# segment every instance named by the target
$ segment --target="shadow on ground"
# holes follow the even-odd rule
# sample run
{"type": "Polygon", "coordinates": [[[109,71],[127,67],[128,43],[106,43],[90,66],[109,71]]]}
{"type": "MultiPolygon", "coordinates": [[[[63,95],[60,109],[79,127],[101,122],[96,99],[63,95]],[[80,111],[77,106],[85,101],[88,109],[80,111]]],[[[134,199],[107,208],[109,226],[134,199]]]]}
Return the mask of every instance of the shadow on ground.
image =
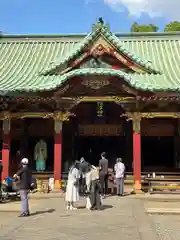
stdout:
{"type": "Polygon", "coordinates": [[[111,205],[102,205],[101,211],[102,210],[104,210],[113,208],[113,206],[111,205]]]}
{"type": "MultiPolygon", "coordinates": [[[[119,196],[120,197],[124,197],[129,196],[133,194],[132,192],[125,192],[123,196],[119,196]]],[[[108,194],[108,196],[107,194],[105,198],[107,198],[117,196],[118,197],[118,195],[116,194],[108,194]]]]}
{"type": "Polygon", "coordinates": [[[33,213],[31,213],[31,216],[39,215],[48,213],[52,213],[55,212],[55,209],[47,209],[49,210],[41,211],[37,211],[33,213]]]}
{"type": "MultiPolygon", "coordinates": [[[[113,208],[113,206],[111,205],[102,205],[101,210],[101,211],[104,210],[113,208]]],[[[78,209],[86,209],[86,206],[79,206],[78,209]]],[[[93,209],[92,211],[94,211],[93,209]]]]}

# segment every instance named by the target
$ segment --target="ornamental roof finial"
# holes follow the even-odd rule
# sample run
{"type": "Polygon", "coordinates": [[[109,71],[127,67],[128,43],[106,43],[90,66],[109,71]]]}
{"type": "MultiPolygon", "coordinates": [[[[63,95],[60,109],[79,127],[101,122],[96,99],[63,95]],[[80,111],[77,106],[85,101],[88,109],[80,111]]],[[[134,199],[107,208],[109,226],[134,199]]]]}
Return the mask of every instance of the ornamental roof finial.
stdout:
{"type": "Polygon", "coordinates": [[[102,17],[99,17],[97,23],[92,25],[92,31],[95,31],[99,29],[103,29],[102,28],[108,31],[109,31],[109,25],[104,23],[104,21],[102,17]]]}
{"type": "Polygon", "coordinates": [[[98,22],[102,24],[103,25],[104,25],[104,21],[102,17],[101,16],[98,20],[98,22]]]}

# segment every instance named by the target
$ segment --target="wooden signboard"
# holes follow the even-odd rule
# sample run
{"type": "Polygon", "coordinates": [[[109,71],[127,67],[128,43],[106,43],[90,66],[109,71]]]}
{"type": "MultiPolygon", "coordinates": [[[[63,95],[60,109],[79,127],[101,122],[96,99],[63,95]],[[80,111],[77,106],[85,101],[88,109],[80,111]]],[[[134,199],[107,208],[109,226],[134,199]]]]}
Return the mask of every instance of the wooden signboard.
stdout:
{"type": "Polygon", "coordinates": [[[79,136],[123,136],[124,134],[123,130],[123,126],[122,124],[116,125],[102,124],[98,125],[94,124],[92,125],[79,125],[78,130],[79,128],[79,136]]]}
{"type": "Polygon", "coordinates": [[[142,121],[141,130],[141,135],[144,136],[174,136],[175,129],[173,121],[158,120],[156,121],[148,120],[144,120],[142,121]]]}
{"type": "Polygon", "coordinates": [[[28,127],[28,136],[34,137],[45,136],[43,137],[48,136],[52,136],[54,133],[54,128],[53,121],[49,120],[41,119],[43,120],[36,121],[32,121],[32,122],[28,127]]]}
{"type": "Polygon", "coordinates": [[[24,130],[24,121],[22,120],[17,119],[19,120],[12,120],[11,123],[11,138],[14,140],[20,140],[22,138],[24,130]]]}

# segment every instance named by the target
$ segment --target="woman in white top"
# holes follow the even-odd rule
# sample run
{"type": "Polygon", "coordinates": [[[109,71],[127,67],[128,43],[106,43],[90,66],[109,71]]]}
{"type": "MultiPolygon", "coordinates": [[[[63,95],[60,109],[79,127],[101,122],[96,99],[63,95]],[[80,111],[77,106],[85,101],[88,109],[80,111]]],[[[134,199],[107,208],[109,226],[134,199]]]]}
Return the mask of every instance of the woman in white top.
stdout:
{"type": "Polygon", "coordinates": [[[117,158],[115,166],[114,165],[115,176],[117,187],[117,195],[122,196],[123,196],[124,192],[124,180],[125,166],[123,162],[122,164],[122,160],[121,158],[117,158]]]}
{"type": "Polygon", "coordinates": [[[74,207],[74,203],[78,201],[79,199],[79,179],[80,175],[79,168],[79,163],[77,160],[72,167],[71,167],[69,171],[67,185],[66,190],[66,194],[65,199],[67,203],[67,209],[69,210],[73,210],[78,209],[74,207]]]}

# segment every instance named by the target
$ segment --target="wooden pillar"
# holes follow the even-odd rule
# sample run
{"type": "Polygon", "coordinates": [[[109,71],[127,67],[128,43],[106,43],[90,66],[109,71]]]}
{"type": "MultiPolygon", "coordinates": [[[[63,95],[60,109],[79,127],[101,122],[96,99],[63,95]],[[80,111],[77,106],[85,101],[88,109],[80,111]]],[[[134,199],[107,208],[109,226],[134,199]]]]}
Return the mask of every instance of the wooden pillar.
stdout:
{"type": "Polygon", "coordinates": [[[135,193],[140,193],[141,191],[141,142],[140,123],[141,119],[140,118],[140,114],[138,113],[134,113],[133,116],[132,120],[133,122],[133,167],[134,185],[134,189],[135,193]]]}
{"type": "Polygon", "coordinates": [[[60,120],[55,119],[54,122],[54,188],[55,190],[59,190],[61,189],[62,171],[62,121],[60,120]]]}
{"type": "Polygon", "coordinates": [[[10,119],[9,117],[5,119],[4,118],[2,125],[3,132],[2,141],[3,139],[2,148],[2,160],[3,170],[2,175],[2,179],[3,181],[5,177],[9,176],[9,170],[10,154],[10,145],[11,141],[10,136],[10,119]]]}

